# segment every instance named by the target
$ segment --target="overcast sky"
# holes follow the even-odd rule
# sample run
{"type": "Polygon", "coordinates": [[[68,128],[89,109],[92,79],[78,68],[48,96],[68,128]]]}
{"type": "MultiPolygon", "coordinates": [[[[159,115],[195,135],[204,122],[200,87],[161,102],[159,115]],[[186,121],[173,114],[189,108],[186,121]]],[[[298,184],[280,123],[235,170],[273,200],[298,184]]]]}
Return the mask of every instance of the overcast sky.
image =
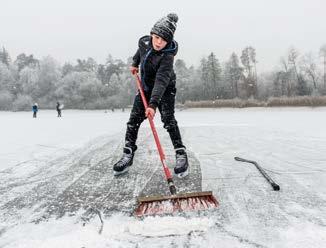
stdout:
{"type": "Polygon", "coordinates": [[[155,22],[160,18],[171,12],[177,13],[179,17],[175,38],[179,44],[179,51],[177,58],[184,59],[187,65],[198,65],[202,57],[206,56],[213,51],[221,62],[227,60],[233,51],[240,55],[243,48],[250,45],[256,48],[258,67],[261,71],[272,69],[277,65],[280,57],[286,54],[290,46],[295,46],[301,53],[314,52],[317,56],[320,46],[326,43],[326,0],[194,0],[164,0],[159,1],[147,0],[50,0],[0,0],[0,46],[4,46],[9,52],[13,61],[19,53],[33,54],[39,59],[49,54],[63,64],[65,61],[74,63],[79,58],[93,57],[98,63],[104,63],[109,52],[113,57],[124,60],[133,55],[137,47],[138,38],[149,33],[155,22]]]}

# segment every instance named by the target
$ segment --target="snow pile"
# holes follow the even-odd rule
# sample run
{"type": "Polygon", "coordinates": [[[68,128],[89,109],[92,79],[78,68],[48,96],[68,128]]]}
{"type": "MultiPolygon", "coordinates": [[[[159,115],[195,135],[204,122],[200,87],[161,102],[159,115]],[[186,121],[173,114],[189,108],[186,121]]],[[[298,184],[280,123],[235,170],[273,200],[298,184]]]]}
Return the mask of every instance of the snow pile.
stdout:
{"type": "Polygon", "coordinates": [[[148,217],[142,220],[118,214],[104,219],[104,224],[101,231],[101,223],[97,217],[84,225],[80,222],[77,222],[75,218],[66,217],[58,220],[53,219],[39,224],[21,224],[11,229],[4,234],[0,242],[0,247],[13,248],[31,248],[40,247],[53,248],[90,247],[94,248],[101,247],[128,247],[133,243],[141,243],[145,238],[156,237],[186,236],[193,232],[205,232],[215,224],[207,218],[196,218],[174,217],[170,216],[166,217],[148,217]]]}

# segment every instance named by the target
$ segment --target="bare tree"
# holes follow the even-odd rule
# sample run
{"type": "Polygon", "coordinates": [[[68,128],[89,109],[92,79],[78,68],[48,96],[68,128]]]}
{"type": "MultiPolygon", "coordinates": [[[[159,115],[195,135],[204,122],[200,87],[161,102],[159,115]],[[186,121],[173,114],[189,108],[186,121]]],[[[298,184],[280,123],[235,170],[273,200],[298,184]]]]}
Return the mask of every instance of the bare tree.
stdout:
{"type": "Polygon", "coordinates": [[[257,84],[257,66],[256,68],[257,63],[256,56],[256,52],[254,48],[250,46],[249,49],[249,55],[250,59],[253,64],[254,68],[254,75],[256,86],[257,84]]]}
{"type": "Polygon", "coordinates": [[[291,72],[289,71],[288,64],[287,60],[283,57],[281,57],[280,61],[283,68],[281,80],[282,82],[282,95],[292,96],[290,95],[294,94],[292,92],[292,88],[290,82],[290,74],[291,72]],[[286,90],[286,94],[285,92],[286,90]]]}
{"type": "Polygon", "coordinates": [[[242,54],[240,58],[242,63],[244,67],[244,71],[246,72],[246,81],[247,93],[248,97],[251,96],[257,96],[257,79],[255,67],[256,67],[256,62],[257,62],[255,57],[256,55],[255,50],[253,47],[249,46],[242,50],[242,54]]]}
{"type": "Polygon", "coordinates": [[[314,89],[316,92],[317,90],[317,66],[315,60],[315,59],[312,53],[308,53],[303,56],[300,62],[301,62],[301,70],[306,73],[308,77],[310,77],[313,83],[314,89]]]}
{"type": "Polygon", "coordinates": [[[249,47],[246,47],[246,48],[242,50],[242,53],[240,58],[241,60],[241,62],[244,67],[244,69],[247,74],[247,75],[251,75],[251,68],[252,66],[250,60],[249,51],[249,47]]]}
{"type": "Polygon", "coordinates": [[[297,62],[299,55],[299,54],[298,50],[293,47],[292,46],[289,50],[288,55],[288,59],[289,63],[293,65],[293,68],[295,72],[297,79],[299,82],[299,77],[297,69],[297,62]]]}
{"type": "Polygon", "coordinates": [[[324,67],[323,71],[324,71],[323,75],[324,89],[326,89],[326,44],[324,44],[320,49],[320,54],[322,58],[323,56],[323,61],[324,67]]]}
{"type": "Polygon", "coordinates": [[[307,95],[309,90],[308,89],[305,81],[299,73],[298,71],[298,67],[297,67],[299,55],[299,51],[293,47],[292,46],[289,50],[288,55],[288,60],[291,65],[292,63],[292,67],[294,70],[295,74],[297,78],[297,86],[298,94],[301,95],[307,95]]]}

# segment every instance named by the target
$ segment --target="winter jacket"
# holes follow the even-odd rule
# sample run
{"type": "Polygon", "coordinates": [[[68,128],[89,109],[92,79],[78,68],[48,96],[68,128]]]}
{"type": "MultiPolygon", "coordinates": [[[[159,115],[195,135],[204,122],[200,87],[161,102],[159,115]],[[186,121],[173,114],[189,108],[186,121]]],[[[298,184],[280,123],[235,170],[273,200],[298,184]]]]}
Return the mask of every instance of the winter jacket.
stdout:
{"type": "Polygon", "coordinates": [[[32,111],[35,112],[39,111],[38,110],[38,106],[37,105],[33,105],[32,107],[32,111]]]}
{"type": "Polygon", "coordinates": [[[137,67],[140,65],[140,70],[142,82],[143,87],[146,92],[151,92],[151,96],[149,102],[149,106],[155,110],[159,104],[162,97],[165,91],[168,87],[175,88],[176,75],[173,69],[174,56],[176,55],[178,50],[178,46],[177,42],[173,40],[173,41],[167,44],[165,48],[159,51],[154,50],[152,46],[151,36],[145,36],[139,39],[139,47],[136,53],[133,57],[133,61],[132,66],[137,67]]]}

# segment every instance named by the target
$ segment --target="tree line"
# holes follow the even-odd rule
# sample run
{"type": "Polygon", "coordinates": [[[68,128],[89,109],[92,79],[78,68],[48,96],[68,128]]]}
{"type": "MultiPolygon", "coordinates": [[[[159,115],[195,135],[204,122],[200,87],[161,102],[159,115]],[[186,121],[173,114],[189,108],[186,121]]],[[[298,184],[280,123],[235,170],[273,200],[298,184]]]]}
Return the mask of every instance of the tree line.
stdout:
{"type": "MultiPolygon", "coordinates": [[[[123,108],[131,105],[136,90],[133,76],[129,73],[130,58],[125,62],[109,55],[104,64],[97,63],[93,58],[77,59],[74,64],[68,63],[61,65],[53,58],[49,56],[39,59],[24,53],[19,54],[13,61],[4,46],[0,51],[0,110],[29,110],[32,103],[37,102],[41,108],[54,108],[57,101],[63,102],[66,108],[87,109],[94,109],[123,108]]],[[[188,101],[213,101],[217,99],[251,99],[266,100],[271,97],[313,96],[326,94],[326,45],[322,45],[318,55],[311,53],[301,55],[297,49],[291,47],[286,55],[281,58],[277,69],[262,73],[257,72],[256,49],[250,46],[244,48],[239,57],[236,53],[232,53],[227,61],[220,61],[213,52],[201,60],[198,67],[192,66],[188,67],[183,59],[175,59],[175,69],[177,76],[177,101],[182,104],[188,101]]]]}

